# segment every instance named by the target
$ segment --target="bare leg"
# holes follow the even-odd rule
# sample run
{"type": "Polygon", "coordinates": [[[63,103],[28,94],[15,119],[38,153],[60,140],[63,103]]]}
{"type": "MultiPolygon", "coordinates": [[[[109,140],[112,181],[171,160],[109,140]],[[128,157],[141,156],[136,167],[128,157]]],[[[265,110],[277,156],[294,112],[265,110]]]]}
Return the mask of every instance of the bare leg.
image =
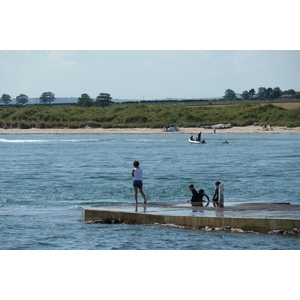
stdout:
{"type": "Polygon", "coordinates": [[[144,200],[144,203],[148,202],[147,201],[144,193],[142,188],[139,188],[139,190],[144,200]]]}
{"type": "Polygon", "coordinates": [[[137,204],[138,202],[138,188],[136,187],[134,187],[134,197],[137,204]]]}

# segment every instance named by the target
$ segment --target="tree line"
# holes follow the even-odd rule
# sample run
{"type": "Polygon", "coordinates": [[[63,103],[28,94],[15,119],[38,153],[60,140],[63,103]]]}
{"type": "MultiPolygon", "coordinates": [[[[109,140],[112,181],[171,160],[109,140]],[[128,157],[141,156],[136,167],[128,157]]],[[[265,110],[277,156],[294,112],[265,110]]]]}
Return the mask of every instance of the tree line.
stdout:
{"type": "MultiPolygon", "coordinates": [[[[243,91],[240,95],[240,99],[245,100],[273,100],[281,97],[282,98],[300,98],[300,92],[296,92],[295,90],[291,89],[284,91],[282,91],[279,87],[271,88],[259,87],[257,93],[253,88],[248,91],[248,90],[243,91]]],[[[238,100],[237,94],[231,89],[227,89],[223,98],[223,99],[228,100],[238,100]]]]}
{"type": "MultiPolygon", "coordinates": [[[[231,89],[226,89],[224,96],[220,99],[229,100],[272,100],[280,98],[287,98],[285,99],[293,98],[300,99],[300,92],[297,92],[293,89],[282,91],[279,87],[271,88],[259,87],[257,93],[254,88],[242,92],[238,98],[237,94],[231,89]]],[[[106,107],[113,104],[112,98],[109,93],[100,93],[94,101],[87,93],[83,93],[77,100],[77,105],[83,107],[106,107]]],[[[55,101],[55,97],[54,93],[50,92],[44,92],[39,98],[40,104],[51,105],[55,101]]],[[[24,94],[20,94],[20,95],[16,97],[16,104],[24,106],[28,103],[28,96],[24,94]]],[[[11,96],[7,94],[3,94],[0,99],[0,104],[8,105],[12,102],[11,96]]],[[[163,102],[168,102],[168,100],[163,100],[163,102]]],[[[144,101],[138,101],[142,103],[144,101]]]]}
{"type": "MultiPolygon", "coordinates": [[[[97,96],[95,102],[88,94],[84,93],[79,97],[77,102],[78,106],[89,107],[93,106],[104,107],[108,106],[112,104],[112,97],[107,93],[101,93],[97,96]]],[[[51,92],[44,92],[39,98],[40,104],[44,104],[51,105],[55,100],[55,94],[51,92]]],[[[20,94],[20,95],[16,97],[16,104],[24,106],[28,103],[28,96],[24,94],[20,94]]],[[[12,98],[11,100],[11,96],[7,94],[3,94],[0,99],[0,103],[7,105],[11,104],[12,98]]]]}

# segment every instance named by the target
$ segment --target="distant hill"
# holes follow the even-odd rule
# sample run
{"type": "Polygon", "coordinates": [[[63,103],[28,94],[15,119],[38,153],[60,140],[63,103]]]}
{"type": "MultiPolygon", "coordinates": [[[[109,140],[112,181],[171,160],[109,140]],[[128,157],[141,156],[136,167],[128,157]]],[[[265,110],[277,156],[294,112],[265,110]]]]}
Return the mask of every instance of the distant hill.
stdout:
{"type": "MultiPolygon", "coordinates": [[[[78,97],[57,97],[54,102],[55,103],[77,103],[78,99],[78,97]]],[[[179,100],[177,101],[184,100],[192,100],[189,98],[162,98],[160,99],[147,99],[147,101],[158,101],[156,100],[170,101],[179,100]]],[[[129,101],[137,102],[145,100],[143,99],[121,99],[115,98],[117,99],[112,99],[113,102],[131,102],[129,101]]],[[[35,97],[37,98],[28,98],[28,104],[38,104],[39,102],[39,97],[35,97]]],[[[211,97],[209,98],[201,98],[201,100],[210,100],[219,99],[223,97],[211,97]]],[[[16,98],[12,98],[12,100],[11,104],[15,104],[16,102],[16,98]]],[[[195,98],[196,101],[199,98],[195,98]]],[[[95,101],[95,100],[93,97],[92,99],[95,101]]]]}
{"type": "MultiPolygon", "coordinates": [[[[76,97],[57,97],[54,102],[57,103],[72,103],[77,102],[78,98],[76,97]]],[[[36,98],[31,98],[27,99],[29,100],[28,104],[35,104],[39,103],[39,99],[38,97],[36,98]]],[[[13,99],[13,103],[15,100],[16,99],[13,99]]]]}
{"type": "MultiPolygon", "coordinates": [[[[72,103],[77,102],[78,98],[76,97],[57,97],[54,102],[57,103],[72,103]]],[[[35,97],[37,98],[28,98],[28,104],[37,104],[41,101],[39,101],[39,97],[35,97]]],[[[16,98],[12,98],[11,100],[11,104],[16,104],[16,98]]]]}

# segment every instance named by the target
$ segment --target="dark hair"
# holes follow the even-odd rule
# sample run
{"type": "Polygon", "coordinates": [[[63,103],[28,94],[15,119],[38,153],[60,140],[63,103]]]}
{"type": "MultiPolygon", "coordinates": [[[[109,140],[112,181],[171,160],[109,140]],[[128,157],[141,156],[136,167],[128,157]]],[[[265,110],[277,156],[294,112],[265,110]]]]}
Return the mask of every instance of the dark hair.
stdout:
{"type": "Polygon", "coordinates": [[[135,160],[133,163],[133,165],[134,167],[138,167],[139,166],[139,162],[135,160]]]}
{"type": "Polygon", "coordinates": [[[200,189],[199,192],[200,193],[204,193],[204,189],[200,189]]]}
{"type": "Polygon", "coordinates": [[[194,185],[192,184],[191,183],[188,187],[194,188],[194,185]]]}
{"type": "Polygon", "coordinates": [[[222,182],[218,181],[214,184],[218,185],[221,184],[221,183],[222,182]]]}

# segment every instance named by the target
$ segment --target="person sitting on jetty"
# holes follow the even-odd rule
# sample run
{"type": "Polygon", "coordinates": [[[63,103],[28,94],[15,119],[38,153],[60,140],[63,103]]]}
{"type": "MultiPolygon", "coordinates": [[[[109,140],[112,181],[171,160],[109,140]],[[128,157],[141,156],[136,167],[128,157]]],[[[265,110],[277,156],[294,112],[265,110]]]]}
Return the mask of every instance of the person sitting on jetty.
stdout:
{"type": "Polygon", "coordinates": [[[201,203],[202,205],[202,201],[199,200],[199,194],[194,187],[193,183],[192,185],[191,183],[188,187],[192,193],[192,198],[186,202],[191,202],[193,206],[194,205],[198,205],[202,206],[201,203]]]}
{"type": "Polygon", "coordinates": [[[192,197],[189,201],[188,199],[188,202],[195,202],[199,201],[199,195],[195,188],[193,184],[190,184],[188,187],[192,193],[192,197]]]}
{"type": "Polygon", "coordinates": [[[206,196],[204,189],[200,189],[198,195],[200,196],[198,197],[200,202],[202,202],[204,201],[203,198],[204,197],[208,198],[207,199],[207,205],[205,206],[208,206],[209,202],[209,198],[207,194],[206,196]]]}

